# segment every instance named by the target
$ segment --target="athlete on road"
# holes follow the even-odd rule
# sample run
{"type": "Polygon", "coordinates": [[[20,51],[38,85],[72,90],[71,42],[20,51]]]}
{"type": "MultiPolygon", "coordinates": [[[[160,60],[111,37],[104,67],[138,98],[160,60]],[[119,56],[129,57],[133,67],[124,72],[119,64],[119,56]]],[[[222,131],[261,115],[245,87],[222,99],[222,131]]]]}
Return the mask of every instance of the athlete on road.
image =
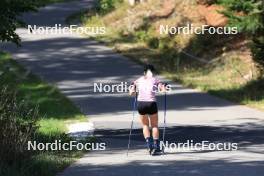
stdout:
{"type": "Polygon", "coordinates": [[[155,94],[160,91],[165,91],[165,85],[161,83],[158,79],[153,76],[154,68],[152,65],[145,65],[144,68],[144,75],[142,76],[132,83],[132,85],[129,91],[130,95],[137,95],[137,108],[140,115],[140,118],[143,129],[143,134],[147,144],[148,150],[151,155],[155,155],[161,152],[160,147],[159,137],[158,120],[158,111],[155,94]],[[152,129],[152,134],[151,136],[150,130],[149,123],[152,129]]]}

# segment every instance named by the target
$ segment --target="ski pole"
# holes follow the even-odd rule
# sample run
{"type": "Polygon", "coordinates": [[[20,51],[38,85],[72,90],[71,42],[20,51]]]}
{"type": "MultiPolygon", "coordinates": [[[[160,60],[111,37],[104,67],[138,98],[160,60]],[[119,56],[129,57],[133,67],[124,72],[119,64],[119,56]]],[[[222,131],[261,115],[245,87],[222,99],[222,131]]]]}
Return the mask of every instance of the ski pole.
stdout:
{"type": "Polygon", "coordinates": [[[130,147],[131,137],[133,127],[135,114],[137,101],[137,92],[136,95],[134,99],[133,108],[133,118],[132,118],[130,130],[128,142],[127,155],[128,156],[129,151],[130,147]]]}
{"type": "MultiPolygon", "coordinates": [[[[163,144],[165,142],[165,138],[166,126],[166,118],[167,104],[167,99],[166,92],[165,90],[164,97],[164,115],[163,124],[164,122],[163,129],[163,144]]],[[[164,150],[163,148],[163,152],[164,154],[164,150]]]]}

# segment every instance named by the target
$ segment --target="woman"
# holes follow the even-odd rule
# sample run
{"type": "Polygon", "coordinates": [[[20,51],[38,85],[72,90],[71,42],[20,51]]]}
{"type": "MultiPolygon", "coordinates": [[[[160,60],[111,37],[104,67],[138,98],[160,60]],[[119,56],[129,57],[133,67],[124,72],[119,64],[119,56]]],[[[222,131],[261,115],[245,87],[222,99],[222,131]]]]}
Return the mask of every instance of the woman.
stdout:
{"type": "Polygon", "coordinates": [[[135,81],[134,81],[130,90],[130,95],[137,95],[137,108],[140,115],[140,118],[143,129],[143,134],[145,138],[147,145],[149,153],[152,155],[159,154],[157,153],[161,152],[159,142],[158,116],[158,110],[156,100],[155,93],[159,91],[165,91],[165,87],[164,84],[160,83],[160,81],[153,76],[154,67],[151,65],[145,65],[144,68],[144,75],[139,78],[135,81]],[[151,126],[152,130],[152,136],[149,129],[149,125],[151,126]]]}

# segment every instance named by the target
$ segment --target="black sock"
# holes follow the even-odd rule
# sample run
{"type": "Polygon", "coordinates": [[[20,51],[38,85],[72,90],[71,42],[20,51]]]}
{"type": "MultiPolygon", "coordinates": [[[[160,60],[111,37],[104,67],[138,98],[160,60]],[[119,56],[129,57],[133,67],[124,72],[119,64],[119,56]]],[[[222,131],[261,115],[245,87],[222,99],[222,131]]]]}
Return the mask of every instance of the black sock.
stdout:
{"type": "Polygon", "coordinates": [[[148,137],[145,139],[147,143],[150,143],[152,141],[151,137],[148,137]]]}
{"type": "Polygon", "coordinates": [[[159,145],[159,139],[154,139],[154,144],[159,145]]]}

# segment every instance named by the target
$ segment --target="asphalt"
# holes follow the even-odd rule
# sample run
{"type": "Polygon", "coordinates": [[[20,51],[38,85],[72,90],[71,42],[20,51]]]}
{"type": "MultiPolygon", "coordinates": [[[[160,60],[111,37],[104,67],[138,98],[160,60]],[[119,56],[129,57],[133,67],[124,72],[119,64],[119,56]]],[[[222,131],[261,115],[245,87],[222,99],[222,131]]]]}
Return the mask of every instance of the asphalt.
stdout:
{"type": "MultiPolygon", "coordinates": [[[[152,157],[147,154],[140,128],[139,119],[135,116],[135,124],[132,133],[131,149],[128,156],[126,155],[128,135],[132,116],[132,109],[133,99],[125,93],[104,93],[94,92],[94,84],[119,84],[123,82],[130,82],[142,74],[142,67],[127,58],[116,53],[110,48],[92,40],[83,37],[75,33],[71,34],[48,34],[38,35],[30,34],[25,28],[16,30],[22,38],[22,47],[17,48],[14,44],[1,44],[0,48],[11,53],[16,60],[44,80],[57,86],[61,92],[74,102],[95,126],[95,134],[100,141],[106,143],[106,151],[91,151],[58,175],[62,176],[125,175],[171,175],[175,176],[179,175],[190,176],[194,175],[209,176],[262,176],[264,172],[264,112],[236,104],[192,89],[186,88],[176,83],[171,82],[160,77],[161,80],[172,83],[173,90],[167,96],[167,121],[166,140],[170,143],[183,143],[190,139],[195,142],[209,141],[214,143],[225,142],[238,143],[238,150],[228,151],[198,151],[178,149],[177,151],[166,149],[165,155],[152,157]]],[[[29,24],[40,26],[53,26],[58,23],[67,26],[64,21],[66,17],[75,12],[92,6],[92,0],[81,0],[64,3],[53,4],[43,8],[37,13],[24,15],[24,17],[29,24]]],[[[164,95],[160,94],[158,99],[160,127],[163,128],[163,111],[164,95]]]]}

